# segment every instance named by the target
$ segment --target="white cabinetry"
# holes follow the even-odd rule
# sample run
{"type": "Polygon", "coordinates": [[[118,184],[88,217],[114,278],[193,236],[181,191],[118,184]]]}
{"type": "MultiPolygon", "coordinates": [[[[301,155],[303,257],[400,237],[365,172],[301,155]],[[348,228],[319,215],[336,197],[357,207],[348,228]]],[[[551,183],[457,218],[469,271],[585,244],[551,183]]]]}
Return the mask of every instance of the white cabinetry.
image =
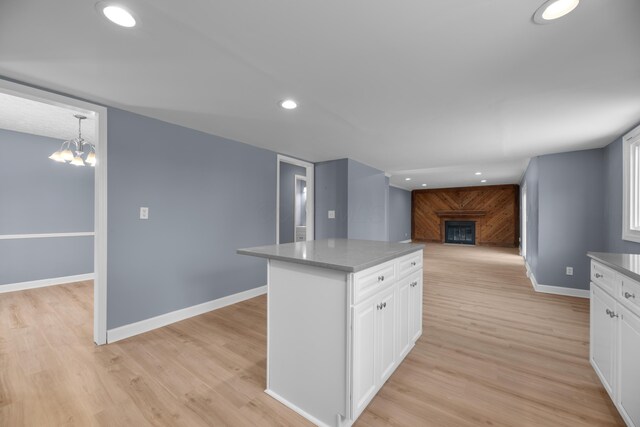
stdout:
{"type": "Polygon", "coordinates": [[[269,259],[267,342],[267,393],[315,424],[321,426],[344,427],[352,425],[380,389],[411,350],[422,332],[422,249],[356,272],[350,272],[275,259],[269,259]]]}
{"type": "Polygon", "coordinates": [[[640,427],[640,307],[634,289],[640,289],[640,284],[627,276],[599,263],[592,259],[591,278],[591,328],[590,357],[591,363],[607,391],[627,424],[633,427],[640,427]]]}

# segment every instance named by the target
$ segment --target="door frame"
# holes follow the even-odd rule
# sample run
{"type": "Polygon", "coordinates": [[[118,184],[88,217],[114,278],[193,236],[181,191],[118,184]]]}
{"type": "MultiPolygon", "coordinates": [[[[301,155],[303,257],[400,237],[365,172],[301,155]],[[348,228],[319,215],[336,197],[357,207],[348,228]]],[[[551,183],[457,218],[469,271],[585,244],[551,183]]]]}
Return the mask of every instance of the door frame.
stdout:
{"type": "MultiPolygon", "coordinates": [[[[294,220],[294,228],[293,232],[294,238],[294,243],[296,238],[296,206],[298,193],[297,192],[298,185],[298,181],[305,181],[305,188],[307,187],[308,183],[306,176],[295,174],[294,177],[294,216],[293,214],[294,220]]],[[[306,218],[307,211],[308,195],[308,187],[307,189],[307,203],[305,203],[305,220],[306,218]]]]}
{"type": "MultiPolygon", "coordinates": [[[[315,230],[314,202],[315,198],[314,183],[314,165],[315,164],[280,154],[277,155],[276,204],[276,244],[280,244],[280,238],[279,234],[280,230],[280,175],[281,164],[282,162],[306,168],[307,192],[307,199],[306,210],[307,226],[306,241],[314,240],[315,230]]],[[[294,229],[294,237],[295,235],[295,227],[294,229]]]]}
{"type": "Polygon", "coordinates": [[[80,113],[95,113],[96,138],[95,145],[98,161],[95,167],[94,178],[94,309],[93,329],[94,341],[97,345],[106,344],[107,340],[107,108],[99,105],[17,83],[0,78],[0,92],[6,94],[15,96],[51,105],[72,109],[80,113]]]}

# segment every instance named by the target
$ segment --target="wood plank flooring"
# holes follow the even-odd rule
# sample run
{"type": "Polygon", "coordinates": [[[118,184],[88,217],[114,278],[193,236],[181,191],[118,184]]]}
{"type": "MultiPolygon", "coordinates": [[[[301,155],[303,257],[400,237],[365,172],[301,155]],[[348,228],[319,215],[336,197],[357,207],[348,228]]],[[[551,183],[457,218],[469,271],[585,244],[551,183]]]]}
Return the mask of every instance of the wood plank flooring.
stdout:
{"type": "MultiPolygon", "coordinates": [[[[0,426],[273,426],[305,426],[311,424],[262,392],[265,386],[266,316],[266,297],[259,297],[101,348],[92,344],[92,283],[84,282],[0,295],[0,426]]],[[[534,293],[526,276],[522,260],[512,248],[462,247],[432,244],[425,249],[424,328],[423,337],[357,421],[357,426],[620,426],[624,425],[588,362],[588,300],[534,293]]]]}

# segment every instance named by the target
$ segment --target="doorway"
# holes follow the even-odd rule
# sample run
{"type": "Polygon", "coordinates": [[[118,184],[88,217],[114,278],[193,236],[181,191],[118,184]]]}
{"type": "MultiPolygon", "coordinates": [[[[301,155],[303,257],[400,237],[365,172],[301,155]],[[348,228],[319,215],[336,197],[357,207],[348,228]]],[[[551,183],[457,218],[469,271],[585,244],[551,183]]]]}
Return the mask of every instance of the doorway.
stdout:
{"type": "Polygon", "coordinates": [[[521,234],[521,254],[526,261],[527,237],[527,189],[526,184],[522,186],[522,198],[521,211],[522,215],[521,234]]]}
{"type": "Polygon", "coordinates": [[[314,164],[286,156],[278,155],[277,160],[277,177],[276,218],[276,244],[291,243],[301,241],[314,240],[314,164]]]}
{"type": "MultiPolygon", "coordinates": [[[[0,93],[46,105],[60,107],[72,111],[79,115],[93,117],[93,133],[95,137],[95,155],[97,159],[94,172],[94,186],[93,251],[93,293],[94,297],[93,306],[93,338],[97,345],[106,344],[107,284],[106,280],[107,264],[107,123],[107,111],[105,107],[12,82],[0,79],[0,93]]],[[[47,238],[60,236],[51,236],[46,233],[27,237],[31,238],[47,238]]],[[[79,233],[53,233],[74,235],[79,233]]],[[[16,239],[15,235],[8,238],[16,239]]]]}

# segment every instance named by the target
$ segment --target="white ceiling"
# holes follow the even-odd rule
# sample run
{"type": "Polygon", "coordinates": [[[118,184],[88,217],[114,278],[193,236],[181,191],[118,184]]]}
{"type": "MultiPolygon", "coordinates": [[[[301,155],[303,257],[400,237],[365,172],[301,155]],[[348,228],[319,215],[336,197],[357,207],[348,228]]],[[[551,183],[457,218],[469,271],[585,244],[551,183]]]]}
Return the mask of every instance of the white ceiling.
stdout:
{"type": "MultiPolygon", "coordinates": [[[[77,137],[78,133],[78,120],[73,116],[79,112],[65,108],[14,96],[8,94],[0,93],[0,129],[4,129],[65,140],[77,137]]],[[[95,143],[95,120],[94,115],[83,113],[88,119],[83,120],[82,129],[82,135],[88,142],[95,143]]]]}
{"type": "Polygon", "coordinates": [[[640,0],[584,0],[572,14],[548,25],[535,25],[530,18],[543,0],[406,0],[401,2],[377,0],[317,1],[282,0],[276,3],[260,0],[217,1],[121,0],[136,13],[140,25],[132,30],[116,27],[97,14],[93,1],[65,0],[54,1],[14,0],[0,3],[0,74],[13,78],[312,161],[349,157],[394,174],[417,170],[445,185],[463,185],[468,179],[449,170],[469,171],[490,166],[497,180],[517,182],[526,158],[542,154],[604,146],[640,120],[640,24],[640,0]],[[283,111],[276,102],[290,95],[300,102],[297,111],[283,111]],[[443,176],[432,171],[445,167],[443,176]]]}

